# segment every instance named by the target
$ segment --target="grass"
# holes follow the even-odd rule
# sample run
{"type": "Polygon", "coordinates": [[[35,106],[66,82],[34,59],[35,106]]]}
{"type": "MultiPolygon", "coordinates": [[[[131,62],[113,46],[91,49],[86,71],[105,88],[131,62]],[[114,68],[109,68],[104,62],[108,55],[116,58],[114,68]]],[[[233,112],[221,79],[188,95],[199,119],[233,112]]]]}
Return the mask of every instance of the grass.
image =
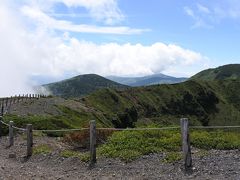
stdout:
{"type": "Polygon", "coordinates": [[[169,152],[165,155],[167,156],[163,159],[163,162],[168,163],[173,163],[178,161],[182,159],[182,154],[179,152],[169,152]]]}
{"type": "Polygon", "coordinates": [[[37,155],[38,154],[48,154],[52,152],[52,148],[48,145],[44,144],[43,144],[33,147],[33,154],[37,155]]]}
{"type": "MultiPolygon", "coordinates": [[[[114,158],[118,158],[124,161],[128,162],[136,159],[143,155],[154,153],[158,153],[163,152],[167,154],[163,161],[166,162],[173,162],[177,161],[181,159],[181,139],[179,131],[173,130],[158,131],[156,130],[147,131],[129,131],[115,132],[112,137],[108,139],[107,143],[99,147],[98,150],[99,154],[106,157],[114,158]]],[[[212,131],[202,131],[193,131],[190,133],[191,145],[197,148],[202,149],[200,155],[203,156],[207,154],[205,150],[214,149],[226,150],[231,149],[240,149],[240,132],[212,131]]]]}
{"type": "Polygon", "coordinates": [[[223,150],[236,149],[240,148],[240,132],[236,132],[222,131],[218,130],[220,131],[195,131],[191,132],[191,142],[193,146],[199,148],[208,150],[211,149],[218,149],[223,150]]]}
{"type": "Polygon", "coordinates": [[[90,156],[89,153],[83,153],[71,150],[63,150],[60,154],[60,156],[67,158],[74,157],[78,158],[82,161],[84,162],[88,162],[90,160],[90,156]]]}
{"type": "Polygon", "coordinates": [[[107,143],[103,145],[99,148],[99,153],[104,156],[114,158],[119,158],[124,161],[130,161],[135,159],[141,156],[142,155],[147,155],[145,154],[173,151],[180,151],[181,145],[180,137],[180,133],[179,133],[175,131],[160,131],[155,130],[151,131],[130,131],[118,132],[114,133],[112,137],[110,137],[107,143]]]}

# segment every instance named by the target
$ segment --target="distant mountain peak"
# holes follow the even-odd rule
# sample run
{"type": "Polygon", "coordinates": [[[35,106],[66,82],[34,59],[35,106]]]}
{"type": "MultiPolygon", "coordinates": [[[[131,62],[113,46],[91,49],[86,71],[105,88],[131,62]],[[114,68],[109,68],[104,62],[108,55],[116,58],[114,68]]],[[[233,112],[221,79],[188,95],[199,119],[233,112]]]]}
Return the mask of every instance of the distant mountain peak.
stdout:
{"type": "Polygon", "coordinates": [[[150,75],[147,76],[137,77],[128,77],[110,76],[105,77],[113,81],[130,86],[145,86],[157,84],[170,84],[179,83],[187,80],[187,78],[178,78],[170,76],[161,73],[150,75]]]}
{"type": "Polygon", "coordinates": [[[115,88],[120,89],[125,88],[128,86],[114,82],[99,75],[95,74],[85,74],[83,75],[79,75],[68,79],[53,83],[42,85],[42,87],[43,87],[50,91],[52,95],[66,97],[80,97],[91,93],[99,89],[106,88],[115,88]]]}

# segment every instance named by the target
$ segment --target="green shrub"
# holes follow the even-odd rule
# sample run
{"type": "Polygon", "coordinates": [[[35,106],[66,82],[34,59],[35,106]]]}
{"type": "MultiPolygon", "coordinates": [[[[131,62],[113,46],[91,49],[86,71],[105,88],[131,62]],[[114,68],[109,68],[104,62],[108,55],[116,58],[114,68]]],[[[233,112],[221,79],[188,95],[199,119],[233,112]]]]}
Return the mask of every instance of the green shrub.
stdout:
{"type": "Polygon", "coordinates": [[[84,162],[88,162],[90,160],[90,156],[89,153],[83,153],[71,150],[65,150],[63,151],[59,154],[63,157],[67,158],[72,157],[76,157],[80,159],[80,160],[84,162]]]}
{"type": "MultiPolygon", "coordinates": [[[[107,143],[102,145],[98,149],[99,154],[106,157],[119,158],[125,161],[130,161],[135,159],[143,155],[152,153],[167,152],[167,155],[163,162],[172,162],[177,161],[181,159],[179,152],[181,151],[181,138],[179,130],[162,130],[164,131],[156,130],[144,130],[142,131],[128,131],[116,132],[108,139],[107,143]]],[[[201,149],[238,149],[240,148],[240,134],[238,131],[234,132],[218,131],[214,130],[210,131],[200,130],[195,130],[190,133],[191,146],[201,149]]]]}
{"type": "Polygon", "coordinates": [[[43,144],[33,147],[33,154],[47,154],[52,152],[52,148],[49,146],[45,144],[43,144]]]}
{"type": "Polygon", "coordinates": [[[181,147],[180,134],[179,132],[173,131],[157,131],[159,130],[146,131],[142,130],[144,131],[131,131],[115,132],[109,139],[107,143],[103,145],[98,149],[100,154],[107,157],[119,158],[125,161],[129,161],[135,159],[140,156],[143,155],[152,153],[156,153],[166,151],[179,151],[181,147]]]}
{"type": "Polygon", "coordinates": [[[221,130],[215,131],[206,131],[200,130],[202,131],[195,131],[191,132],[190,136],[191,140],[191,144],[195,147],[203,149],[218,149],[223,150],[232,149],[236,149],[240,148],[240,132],[235,132],[219,131],[221,130]]]}
{"type": "Polygon", "coordinates": [[[165,159],[164,157],[163,162],[169,163],[173,163],[178,161],[182,159],[182,154],[179,152],[169,152],[168,154],[167,152],[165,159]]]}

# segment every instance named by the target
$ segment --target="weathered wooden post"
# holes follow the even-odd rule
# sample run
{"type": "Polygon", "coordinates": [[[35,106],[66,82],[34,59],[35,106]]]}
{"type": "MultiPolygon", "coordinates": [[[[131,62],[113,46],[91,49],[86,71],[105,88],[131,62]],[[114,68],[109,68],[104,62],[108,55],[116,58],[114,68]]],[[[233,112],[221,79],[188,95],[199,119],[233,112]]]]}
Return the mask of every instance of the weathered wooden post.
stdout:
{"type": "Polygon", "coordinates": [[[27,155],[26,153],[27,157],[32,156],[32,151],[33,141],[33,137],[32,124],[27,124],[27,128],[26,126],[27,132],[27,155]]]}
{"type": "Polygon", "coordinates": [[[17,98],[17,103],[21,102],[20,101],[21,95],[19,93],[19,96],[17,98]]]}
{"type": "Polygon", "coordinates": [[[5,115],[4,114],[4,103],[2,103],[1,110],[1,116],[5,115]]]}
{"type": "Polygon", "coordinates": [[[6,100],[5,104],[6,102],[6,108],[8,105],[8,98],[7,96],[6,100]]]}
{"type": "Polygon", "coordinates": [[[2,121],[3,119],[1,115],[0,117],[0,138],[1,138],[3,133],[2,132],[2,121]]]}
{"type": "Polygon", "coordinates": [[[96,162],[96,122],[97,121],[94,120],[90,121],[90,162],[89,167],[92,168],[96,162]]]}
{"type": "Polygon", "coordinates": [[[183,118],[179,121],[181,121],[181,127],[182,143],[182,147],[184,163],[185,169],[186,171],[190,169],[192,166],[191,148],[190,145],[189,128],[189,122],[187,118],[183,118]]]}
{"type": "Polygon", "coordinates": [[[13,146],[14,142],[14,138],[13,127],[13,123],[14,125],[13,121],[10,121],[9,124],[9,147],[13,146]]]}

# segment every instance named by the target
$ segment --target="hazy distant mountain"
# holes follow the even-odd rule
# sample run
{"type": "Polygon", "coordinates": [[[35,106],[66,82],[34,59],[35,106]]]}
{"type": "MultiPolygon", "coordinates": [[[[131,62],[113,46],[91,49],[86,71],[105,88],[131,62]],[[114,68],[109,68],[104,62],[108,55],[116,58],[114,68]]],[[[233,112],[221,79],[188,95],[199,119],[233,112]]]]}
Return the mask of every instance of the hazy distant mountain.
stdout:
{"type": "Polygon", "coordinates": [[[178,78],[170,76],[169,76],[162,74],[155,74],[153,75],[146,76],[140,77],[127,77],[111,76],[107,76],[106,78],[116,82],[130,86],[145,86],[157,84],[170,84],[183,82],[187,80],[187,78],[178,78]]]}
{"type": "Polygon", "coordinates": [[[229,64],[227,65],[222,66],[215,68],[209,69],[202,71],[191,77],[191,79],[204,80],[220,80],[235,79],[239,79],[240,77],[240,64],[229,64]]]}
{"type": "Polygon", "coordinates": [[[125,88],[128,86],[117,83],[98,75],[94,74],[88,74],[84,75],[81,75],[68,79],[54,83],[47,84],[42,86],[43,87],[50,91],[50,94],[57,96],[68,97],[78,97],[89,94],[90,93],[95,91],[96,90],[104,88],[125,88]]]}

